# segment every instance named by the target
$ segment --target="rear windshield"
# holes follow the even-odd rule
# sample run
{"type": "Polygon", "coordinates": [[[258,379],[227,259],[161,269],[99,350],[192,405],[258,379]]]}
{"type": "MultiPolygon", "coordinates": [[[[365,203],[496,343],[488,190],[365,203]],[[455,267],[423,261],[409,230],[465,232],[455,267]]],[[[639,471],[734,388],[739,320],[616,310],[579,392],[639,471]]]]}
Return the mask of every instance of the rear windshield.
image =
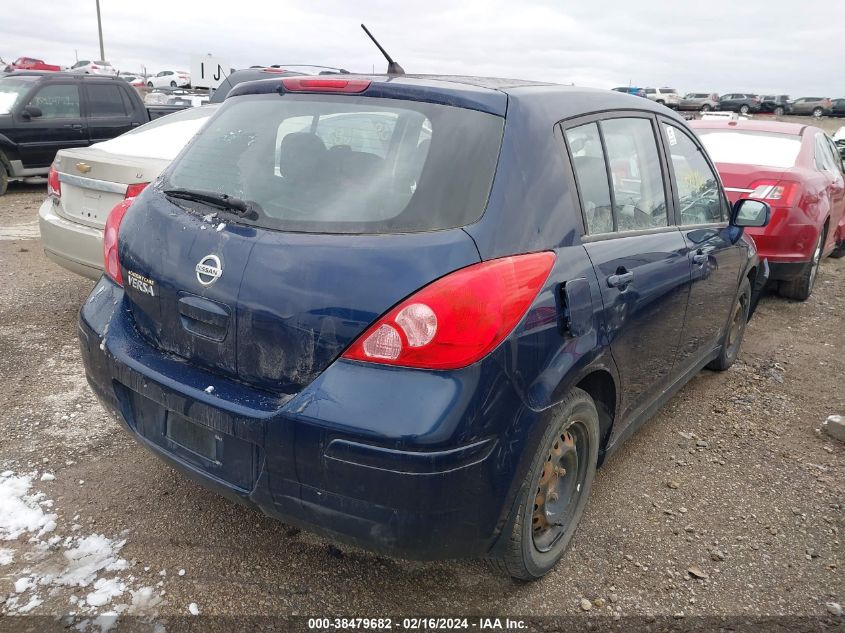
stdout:
{"type": "Polygon", "coordinates": [[[700,129],[696,131],[713,161],[719,163],[747,164],[785,169],[794,165],[801,148],[801,140],[799,136],[782,134],[712,130],[700,129]]]}
{"type": "Polygon", "coordinates": [[[258,210],[259,219],[242,221],[277,230],[330,233],[385,233],[426,231],[464,226],[481,218],[492,183],[502,139],[504,118],[468,109],[413,101],[347,96],[273,94],[239,97],[227,102],[171,167],[161,189],[178,188],[218,192],[242,198],[258,210]]]}

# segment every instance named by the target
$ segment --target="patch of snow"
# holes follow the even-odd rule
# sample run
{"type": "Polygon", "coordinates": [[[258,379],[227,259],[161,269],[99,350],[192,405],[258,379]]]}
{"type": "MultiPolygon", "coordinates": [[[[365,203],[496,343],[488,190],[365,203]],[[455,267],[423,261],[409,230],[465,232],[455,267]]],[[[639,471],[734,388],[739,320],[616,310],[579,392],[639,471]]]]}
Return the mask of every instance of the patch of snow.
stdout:
{"type": "Polygon", "coordinates": [[[22,593],[26,591],[35,585],[35,583],[32,576],[19,578],[14,584],[15,592],[18,593],[22,593]]]}
{"type": "Polygon", "coordinates": [[[185,569],[181,569],[178,571],[178,575],[180,576],[184,576],[186,572],[185,573],[185,569]]]}
{"type": "Polygon", "coordinates": [[[94,591],[89,593],[86,597],[87,604],[94,607],[98,607],[106,605],[115,597],[122,595],[126,590],[126,585],[117,578],[98,578],[94,584],[94,591]]]}
{"type": "Polygon", "coordinates": [[[40,478],[41,481],[54,481],[56,476],[51,473],[47,472],[44,472],[40,478]]]}
{"type": "Polygon", "coordinates": [[[39,537],[46,533],[54,530],[56,526],[56,514],[46,514],[38,503],[44,499],[43,493],[28,494],[33,480],[30,476],[16,476],[12,471],[6,471],[0,477],[0,540],[15,540],[26,533],[39,537]]]}
{"type": "Polygon", "coordinates": [[[17,613],[22,614],[28,613],[30,611],[43,603],[43,601],[37,595],[33,595],[30,599],[28,603],[22,606],[17,608],[17,613]]]}
{"type": "Polygon", "coordinates": [[[191,614],[195,616],[199,614],[199,609],[197,604],[192,602],[188,606],[188,610],[191,614]]]}
{"type": "Polygon", "coordinates": [[[14,550],[4,548],[0,548],[0,566],[8,565],[12,563],[14,559],[14,550]]]}
{"type": "Polygon", "coordinates": [[[211,394],[215,389],[216,388],[212,385],[210,385],[206,387],[204,391],[207,393],[211,394]]]}
{"type": "Polygon", "coordinates": [[[224,230],[226,226],[226,223],[222,222],[217,225],[216,230],[218,232],[220,232],[224,230]]]}
{"type": "Polygon", "coordinates": [[[126,560],[117,558],[117,552],[125,545],[125,540],[116,542],[104,536],[95,534],[77,540],[76,546],[65,551],[64,555],[68,562],[68,568],[55,579],[55,583],[60,585],[85,587],[94,582],[99,571],[119,571],[124,570],[129,566],[126,560]]]}

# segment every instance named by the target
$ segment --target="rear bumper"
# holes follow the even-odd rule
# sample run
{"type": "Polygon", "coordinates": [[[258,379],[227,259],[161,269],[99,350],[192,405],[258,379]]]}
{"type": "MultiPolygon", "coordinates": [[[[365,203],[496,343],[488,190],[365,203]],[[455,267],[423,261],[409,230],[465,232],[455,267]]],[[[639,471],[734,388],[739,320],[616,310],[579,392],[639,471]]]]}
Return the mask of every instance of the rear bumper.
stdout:
{"type": "Polygon", "coordinates": [[[817,242],[820,229],[798,208],[777,207],[773,209],[769,225],[761,229],[746,229],[747,233],[753,238],[760,258],[768,259],[771,269],[772,280],[787,280],[799,275],[808,262],[812,259],[813,251],[817,242]]]}
{"type": "Polygon", "coordinates": [[[58,215],[52,200],[48,197],[42,204],[39,210],[39,225],[42,245],[47,256],[61,266],[77,274],[96,280],[102,275],[102,230],[72,222],[58,215]]]}
{"type": "MultiPolygon", "coordinates": [[[[160,354],[141,339],[121,309],[123,290],[103,277],[81,310],[79,328],[82,354],[88,381],[99,398],[146,448],[196,480],[229,497],[258,506],[263,512],[289,523],[368,549],[405,558],[436,559],[484,556],[494,544],[510,502],[522,442],[500,443],[495,434],[471,437],[458,426],[441,441],[423,444],[418,437],[436,437],[439,425],[450,426],[449,417],[470,394],[418,393],[413,411],[419,418],[418,429],[407,429],[407,438],[392,442],[378,441],[369,433],[355,432],[355,421],[376,389],[389,392],[367,414],[379,424],[402,424],[385,400],[399,400],[407,412],[406,389],[387,374],[369,376],[376,370],[347,362],[337,362],[300,393],[286,397],[251,390],[240,384],[160,354]],[[232,456],[214,462],[184,448],[168,435],[168,425],[182,417],[214,435],[232,456]],[[350,403],[350,391],[358,397],[350,403]]],[[[506,415],[531,416],[531,411],[513,411],[519,398],[503,389],[499,403],[506,415]]],[[[440,375],[435,380],[447,390],[455,390],[455,383],[440,375]]],[[[476,374],[469,390],[480,382],[476,374]]]]}

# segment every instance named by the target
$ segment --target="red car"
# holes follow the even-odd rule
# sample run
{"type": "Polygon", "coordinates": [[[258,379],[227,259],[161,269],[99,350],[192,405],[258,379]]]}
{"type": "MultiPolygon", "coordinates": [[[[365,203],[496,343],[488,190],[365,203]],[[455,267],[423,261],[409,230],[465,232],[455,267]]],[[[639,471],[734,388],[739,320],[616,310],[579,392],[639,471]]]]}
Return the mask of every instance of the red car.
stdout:
{"type": "Polygon", "coordinates": [[[44,61],[39,59],[26,57],[20,57],[9,66],[13,70],[24,70],[47,71],[62,71],[61,67],[57,65],[46,64],[44,61]]]}
{"type": "Polygon", "coordinates": [[[771,269],[771,279],[779,282],[779,293],[784,297],[804,301],[811,294],[821,259],[826,256],[841,257],[845,254],[845,180],[843,176],[843,164],[835,144],[821,129],[800,124],[743,120],[702,120],[690,122],[715,163],[731,203],[741,198],[755,198],[767,201],[772,209],[770,222],[765,228],[745,230],[754,238],[760,257],[768,259],[771,269]]]}

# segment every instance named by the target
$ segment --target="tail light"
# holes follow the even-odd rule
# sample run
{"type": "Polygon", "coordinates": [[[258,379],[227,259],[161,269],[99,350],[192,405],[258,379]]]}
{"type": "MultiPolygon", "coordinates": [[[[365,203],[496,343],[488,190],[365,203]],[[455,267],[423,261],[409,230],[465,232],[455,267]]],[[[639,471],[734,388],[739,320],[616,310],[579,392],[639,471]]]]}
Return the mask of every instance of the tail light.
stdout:
{"type": "Polygon", "coordinates": [[[799,183],[790,181],[772,181],[759,181],[752,183],[751,188],[754,190],[749,193],[747,197],[757,199],[777,202],[779,206],[792,206],[799,187],[799,183]]]}
{"type": "Polygon", "coordinates": [[[140,194],[149,183],[137,183],[128,185],[125,195],[125,199],[133,198],[140,194]]]}
{"type": "Polygon", "coordinates": [[[295,92],[322,92],[345,93],[360,93],[365,91],[370,85],[370,80],[360,79],[332,79],[293,77],[282,79],[282,84],[286,91],[295,92]]]}
{"type": "Polygon", "coordinates": [[[134,200],[134,198],[127,198],[116,205],[110,212],[106,222],[103,237],[104,271],[118,285],[123,286],[123,280],[118,257],[118,245],[119,229],[126,212],[134,200]]]}
{"type": "Polygon", "coordinates": [[[450,274],[428,285],[397,305],[368,328],[342,355],[346,359],[424,369],[457,369],[474,363],[494,349],[518,324],[543,286],[555,261],[554,252],[542,252],[498,259],[473,265],[450,274]]]}
{"type": "Polygon", "coordinates": [[[59,179],[59,175],[55,167],[56,166],[51,166],[48,176],[48,180],[47,184],[48,190],[48,196],[57,201],[61,198],[61,184],[59,179]]]}

